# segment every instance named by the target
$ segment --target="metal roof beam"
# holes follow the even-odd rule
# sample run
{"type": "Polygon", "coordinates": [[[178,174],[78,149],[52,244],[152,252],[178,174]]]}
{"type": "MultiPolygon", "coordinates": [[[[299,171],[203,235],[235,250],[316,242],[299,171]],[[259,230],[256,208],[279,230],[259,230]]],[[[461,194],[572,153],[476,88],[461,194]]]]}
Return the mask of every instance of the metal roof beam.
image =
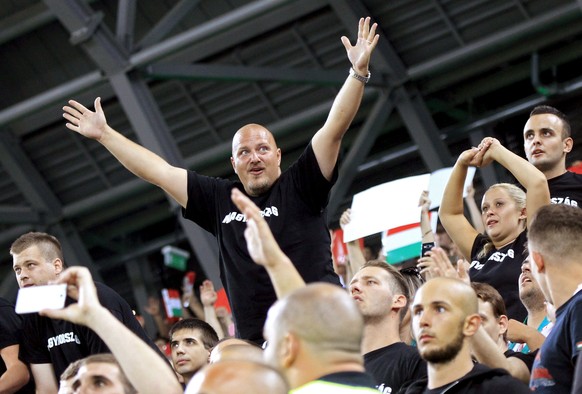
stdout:
{"type": "Polygon", "coordinates": [[[152,46],[157,43],[169,34],[175,27],[193,8],[197,6],[200,1],[198,0],[182,0],[177,4],[168,12],[162,18],[140,41],[136,46],[138,49],[152,46]]]}
{"type": "MultiPolygon", "coordinates": [[[[267,67],[235,66],[212,64],[162,64],[158,63],[146,67],[146,76],[156,79],[204,80],[212,80],[228,82],[269,81],[274,81],[282,83],[287,83],[321,85],[341,85],[345,82],[346,70],[336,70],[310,69],[267,67]]],[[[370,86],[386,86],[381,75],[375,75],[374,80],[370,80],[370,86]]]]}
{"type": "Polygon", "coordinates": [[[508,29],[489,35],[482,39],[466,45],[456,50],[449,51],[439,56],[419,64],[413,65],[407,69],[408,77],[413,80],[427,77],[465,64],[470,61],[484,56],[493,54],[501,50],[505,47],[544,31],[554,26],[562,25],[574,20],[582,18],[579,5],[573,4],[568,4],[516,25],[508,29]]]}
{"type": "MultiPolygon", "coordinates": [[[[264,7],[260,15],[240,11],[236,9],[214,20],[193,28],[152,47],[143,50],[132,55],[130,59],[131,67],[141,67],[153,61],[158,61],[164,58],[177,57],[175,51],[182,51],[180,57],[193,58],[192,62],[207,57],[276,27],[289,22],[323,7],[327,4],[327,0],[306,0],[286,1],[283,7],[280,1],[264,0],[259,2],[264,7]],[[183,52],[188,47],[186,56],[183,52]]],[[[107,81],[100,71],[94,71],[78,78],[0,111],[0,125],[6,124],[43,110],[48,109],[47,113],[39,113],[36,119],[44,124],[56,121],[54,117],[54,105],[61,106],[65,100],[94,88],[99,84],[107,81]]]]}
{"type": "MultiPolygon", "coordinates": [[[[451,157],[449,150],[440,137],[440,133],[420,93],[412,86],[405,86],[397,82],[394,87],[394,103],[412,138],[418,146],[422,157],[429,171],[434,171],[448,165],[451,157]]],[[[391,73],[395,81],[401,81],[406,79],[406,69],[396,52],[391,45],[387,36],[378,31],[382,36],[376,49],[376,53],[372,59],[372,63],[377,65],[380,70],[391,73]]],[[[330,5],[336,14],[347,28],[353,29],[360,17],[371,14],[360,1],[352,0],[331,0],[330,5]]]]}

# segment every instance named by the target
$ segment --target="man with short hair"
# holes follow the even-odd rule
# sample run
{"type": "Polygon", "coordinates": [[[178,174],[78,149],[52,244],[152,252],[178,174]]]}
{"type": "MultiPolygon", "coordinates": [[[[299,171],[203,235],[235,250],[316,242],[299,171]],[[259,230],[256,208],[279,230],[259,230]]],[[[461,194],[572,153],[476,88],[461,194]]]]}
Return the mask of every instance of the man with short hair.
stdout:
{"type": "Polygon", "coordinates": [[[195,373],[203,367],[208,364],[210,352],[219,340],[216,331],[209,324],[202,320],[194,318],[188,318],[176,322],[171,328],[169,333],[172,361],[174,370],[184,378],[184,383],[187,384],[195,373]]]}
{"type": "Polygon", "coordinates": [[[489,284],[476,282],[471,282],[471,286],[474,290],[478,298],[479,310],[479,314],[481,318],[481,325],[475,334],[472,339],[472,346],[473,354],[479,362],[491,367],[502,368],[506,370],[514,377],[527,384],[528,383],[535,354],[529,354],[519,353],[508,349],[506,336],[508,325],[508,320],[504,301],[498,291],[489,284]]]}
{"type": "Polygon", "coordinates": [[[349,286],[349,290],[364,318],[364,332],[362,344],[365,370],[375,378],[378,390],[383,393],[397,393],[402,386],[413,381],[426,377],[426,363],[420,358],[417,349],[402,342],[400,335],[400,324],[407,310],[408,298],[408,290],[406,280],[397,269],[383,261],[377,260],[367,261],[354,275],[349,286]]]}
{"type": "Polygon", "coordinates": [[[567,116],[555,108],[547,105],[540,105],[533,109],[523,131],[524,139],[524,148],[527,159],[546,176],[552,203],[570,205],[582,208],[582,175],[571,172],[566,170],[566,155],[572,150],[573,142],[571,135],[571,128],[567,116]]]}
{"type": "Polygon", "coordinates": [[[573,383],[574,370],[582,344],[582,292],[579,291],[582,280],[582,210],[563,204],[553,204],[539,209],[534,216],[528,232],[531,272],[537,281],[548,302],[556,307],[556,320],[552,330],[541,347],[535,360],[530,381],[530,389],[540,393],[570,393],[573,383]]]}
{"type": "MultiPolygon", "coordinates": [[[[92,354],[109,352],[108,347],[91,329],[66,321],[50,319],[35,313],[23,315],[22,336],[27,339],[21,345],[20,357],[29,364],[39,393],[56,393],[60,376],[70,363],[92,354]]],[[[10,249],[13,260],[13,269],[18,283],[21,288],[46,285],[59,278],[65,267],[61,245],[57,238],[47,233],[30,232],[24,234],[14,241],[10,249]]],[[[161,353],[133,315],[132,309],[122,297],[110,288],[100,283],[95,284],[100,302],[120,321],[163,357],[161,353]]],[[[70,305],[74,300],[67,296],[66,305],[70,305]]]]}
{"type": "Polygon", "coordinates": [[[96,392],[110,394],[137,394],[136,390],[131,384],[124,373],[121,367],[113,355],[105,353],[103,354],[97,354],[89,356],[81,360],[78,370],[74,378],[73,389],[75,394],[91,394],[96,392]]]}
{"type": "Polygon", "coordinates": [[[325,216],[329,193],[337,177],[337,162],[342,139],[356,114],[363,96],[364,86],[369,78],[368,63],[380,37],[375,33],[377,25],[370,23],[370,18],[360,18],[357,43],[353,47],[346,36],[341,39],[352,67],[346,80],[335,99],[325,124],[316,133],[300,158],[286,171],[280,171],[281,153],[272,134],[266,127],[256,124],[249,124],[239,129],[233,137],[231,164],[240,182],[202,176],[193,171],[171,165],[159,156],[131,141],[108,125],[98,97],[95,101],[95,113],[72,99],[63,109],[67,128],[98,141],[114,155],[128,170],[145,180],[160,187],[183,208],[182,215],[216,236],[219,246],[219,261],[222,283],[229,299],[238,337],[263,343],[262,329],[268,309],[277,298],[264,270],[253,263],[246,251],[242,234],[246,226],[243,216],[229,199],[232,187],[241,190],[259,206],[281,246],[307,282],[322,281],[339,284],[339,279],[333,270],[330,247],[330,239],[325,216]]]}
{"type": "Polygon", "coordinates": [[[489,368],[483,365],[473,363],[471,356],[471,339],[479,329],[480,323],[477,296],[470,286],[458,279],[438,277],[428,281],[417,292],[411,307],[413,327],[420,355],[428,364],[428,379],[415,382],[404,391],[409,394],[431,392],[439,393],[447,391],[458,393],[489,393],[493,392],[506,393],[529,393],[527,386],[510,376],[505,370],[489,368]]]}
{"type": "Polygon", "coordinates": [[[74,381],[80,366],[83,359],[79,359],[69,364],[69,365],[65,370],[60,376],[59,383],[59,389],[57,394],[74,394],[74,390],[73,385],[74,381]]]}
{"type": "Polygon", "coordinates": [[[56,320],[65,320],[87,328],[93,331],[95,335],[102,339],[105,344],[109,348],[133,387],[141,393],[183,394],[183,389],[178,380],[175,372],[156,347],[146,343],[119,320],[112,312],[100,304],[95,284],[88,269],[84,267],[77,266],[66,269],[59,276],[55,283],[67,284],[68,296],[77,298],[77,302],[73,302],[62,309],[45,309],[40,311],[39,315],[56,320]]]}
{"type": "Polygon", "coordinates": [[[314,283],[298,289],[280,299],[270,308],[264,330],[264,335],[267,342],[264,355],[267,363],[281,371],[288,381],[294,394],[323,393],[333,390],[344,393],[377,393],[373,378],[365,372],[361,352],[361,345],[363,330],[363,319],[357,307],[350,296],[339,286],[323,283],[314,283]]]}

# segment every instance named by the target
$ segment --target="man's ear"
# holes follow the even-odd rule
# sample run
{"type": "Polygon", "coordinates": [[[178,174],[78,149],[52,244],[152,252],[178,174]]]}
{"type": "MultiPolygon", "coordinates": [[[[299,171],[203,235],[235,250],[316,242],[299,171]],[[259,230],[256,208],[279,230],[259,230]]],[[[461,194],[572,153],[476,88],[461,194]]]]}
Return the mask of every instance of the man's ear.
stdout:
{"type": "Polygon", "coordinates": [[[573,147],[573,139],[570,137],[568,137],[563,140],[564,147],[563,151],[566,153],[570,153],[573,147]]]}
{"type": "Polygon", "coordinates": [[[293,365],[298,355],[300,345],[298,337],[292,333],[287,333],[283,339],[283,343],[281,347],[281,364],[285,367],[283,368],[288,368],[293,365]]]}
{"type": "Polygon", "coordinates": [[[463,334],[467,337],[472,337],[478,330],[481,325],[481,317],[477,314],[473,314],[466,317],[465,322],[463,330],[463,334]]]}
{"type": "Polygon", "coordinates": [[[282,156],[281,149],[279,148],[277,148],[278,165],[279,167],[281,164],[281,160],[282,156]]]}
{"type": "Polygon", "coordinates": [[[234,159],[232,156],[230,158],[231,164],[235,173],[236,175],[237,173],[237,172],[234,159]]]}
{"type": "Polygon", "coordinates": [[[502,335],[503,335],[507,332],[508,328],[508,323],[509,321],[507,316],[505,315],[501,315],[498,319],[499,330],[499,334],[502,335]]]}
{"type": "Polygon", "coordinates": [[[536,265],[536,270],[537,268],[538,273],[543,273],[545,269],[545,264],[543,256],[538,252],[530,250],[530,264],[532,263],[536,265]]]}
{"type": "Polygon", "coordinates": [[[64,267],[64,265],[61,259],[59,258],[55,258],[52,263],[55,269],[55,273],[58,275],[63,271],[64,267]]]}
{"type": "Polygon", "coordinates": [[[401,294],[397,294],[392,297],[392,304],[391,308],[400,310],[407,307],[407,301],[405,296],[401,294]]]}

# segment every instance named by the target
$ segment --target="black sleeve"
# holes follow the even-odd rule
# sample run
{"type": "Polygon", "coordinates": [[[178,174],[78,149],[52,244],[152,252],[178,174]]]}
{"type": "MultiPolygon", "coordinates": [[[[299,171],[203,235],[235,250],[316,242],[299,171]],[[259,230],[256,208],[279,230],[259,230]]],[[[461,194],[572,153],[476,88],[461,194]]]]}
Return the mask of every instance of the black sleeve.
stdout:
{"type": "Polygon", "coordinates": [[[230,184],[235,184],[232,182],[207,176],[201,175],[193,171],[188,171],[187,176],[187,183],[188,199],[186,208],[181,209],[183,217],[191,220],[214,235],[216,235],[216,221],[215,217],[217,208],[217,191],[221,188],[226,188],[230,184]]]}
{"type": "Polygon", "coordinates": [[[519,359],[525,363],[529,371],[531,372],[535,358],[537,354],[539,349],[529,353],[523,353],[519,352],[509,351],[507,352],[512,352],[507,355],[507,358],[512,357],[519,359]]]}
{"type": "Polygon", "coordinates": [[[321,171],[311,144],[311,142],[299,158],[287,171],[292,178],[295,186],[298,191],[301,198],[313,211],[312,213],[317,213],[326,207],[329,197],[329,193],[334,184],[337,179],[338,173],[338,166],[336,162],[330,182],[324,177],[321,171]]]}
{"type": "Polygon", "coordinates": [[[13,307],[8,302],[0,304],[0,349],[10,346],[20,344],[20,336],[22,325],[21,318],[15,312],[13,307]]]}
{"type": "Polygon", "coordinates": [[[28,314],[23,317],[22,337],[27,339],[22,342],[19,351],[19,358],[25,362],[31,364],[39,364],[52,363],[52,361],[44,339],[47,335],[43,331],[41,325],[41,317],[37,314],[28,314]]]}

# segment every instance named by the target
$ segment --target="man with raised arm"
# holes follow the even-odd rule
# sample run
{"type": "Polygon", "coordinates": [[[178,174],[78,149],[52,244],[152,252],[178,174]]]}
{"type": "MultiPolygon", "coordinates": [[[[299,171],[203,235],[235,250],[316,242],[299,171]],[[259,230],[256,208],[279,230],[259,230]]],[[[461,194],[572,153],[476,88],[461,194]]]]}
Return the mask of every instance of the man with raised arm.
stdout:
{"type": "Polygon", "coordinates": [[[174,372],[168,363],[153,349],[120,321],[106,308],[99,301],[97,289],[89,271],[86,267],[75,266],[62,271],[55,283],[66,283],[68,287],[68,295],[77,297],[78,301],[70,304],[64,309],[47,310],[40,311],[40,315],[53,319],[67,321],[90,328],[107,346],[119,364],[124,374],[135,389],[140,393],[151,393],[182,394],[183,390],[174,372]]]}
{"type": "Polygon", "coordinates": [[[159,156],[126,138],[108,125],[98,97],[95,101],[95,113],[72,99],[63,109],[68,128],[101,143],[129,170],[143,179],[160,187],[183,207],[183,215],[216,236],[219,246],[221,279],[231,303],[238,337],[262,342],[262,328],[268,308],[277,299],[265,271],[254,263],[248,255],[242,234],[246,226],[243,217],[230,200],[230,192],[233,187],[240,189],[257,204],[267,219],[276,239],[307,282],[324,281],[340,284],[332,266],[329,235],[324,216],[330,190],[337,178],[337,160],[342,139],[358,110],[369,75],[368,66],[371,54],[377,44],[376,24],[370,25],[370,18],[362,18],[359,22],[357,42],[353,47],[347,37],[341,37],[352,67],[333,104],[325,124],[314,136],[301,157],[288,169],[282,172],[280,167],[281,153],[270,131],[258,124],[249,124],[239,129],[233,137],[231,164],[240,181],[235,182],[202,176],[193,171],[172,166],[159,156]]]}

